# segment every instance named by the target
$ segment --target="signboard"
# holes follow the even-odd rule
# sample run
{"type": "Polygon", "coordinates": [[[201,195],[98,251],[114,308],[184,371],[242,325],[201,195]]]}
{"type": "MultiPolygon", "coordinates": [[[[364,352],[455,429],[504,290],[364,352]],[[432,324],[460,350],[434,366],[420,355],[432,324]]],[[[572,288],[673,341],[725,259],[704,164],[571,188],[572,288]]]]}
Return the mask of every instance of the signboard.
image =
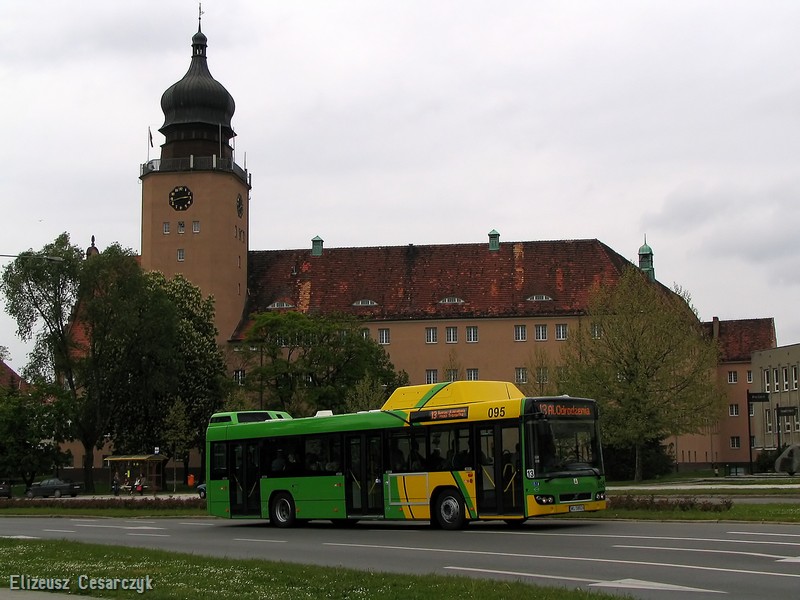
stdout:
{"type": "Polygon", "coordinates": [[[776,412],[777,416],[796,416],[798,413],[798,407],[776,407],[776,412]]]}
{"type": "Polygon", "coordinates": [[[770,396],[768,392],[749,392],[748,390],[747,395],[748,402],[754,403],[759,402],[769,402],[770,396]]]}
{"type": "Polygon", "coordinates": [[[550,400],[546,401],[537,401],[538,412],[548,417],[575,418],[594,418],[594,405],[587,403],[579,403],[568,400],[550,400]]]}
{"type": "Polygon", "coordinates": [[[446,408],[420,411],[411,413],[408,420],[412,423],[416,422],[452,420],[464,419],[468,418],[469,411],[469,407],[455,407],[451,408],[446,408]]]}

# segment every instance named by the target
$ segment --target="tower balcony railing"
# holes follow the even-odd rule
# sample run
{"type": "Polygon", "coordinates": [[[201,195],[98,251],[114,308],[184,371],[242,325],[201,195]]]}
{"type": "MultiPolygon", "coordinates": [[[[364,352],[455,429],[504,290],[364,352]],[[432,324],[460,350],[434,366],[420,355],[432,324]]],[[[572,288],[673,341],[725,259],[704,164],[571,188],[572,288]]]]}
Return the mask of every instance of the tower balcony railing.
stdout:
{"type": "Polygon", "coordinates": [[[140,170],[140,177],[152,172],[204,171],[224,171],[231,172],[250,186],[250,177],[246,170],[235,163],[232,159],[222,158],[216,155],[200,157],[192,155],[188,157],[164,159],[153,159],[141,165],[140,170]]]}

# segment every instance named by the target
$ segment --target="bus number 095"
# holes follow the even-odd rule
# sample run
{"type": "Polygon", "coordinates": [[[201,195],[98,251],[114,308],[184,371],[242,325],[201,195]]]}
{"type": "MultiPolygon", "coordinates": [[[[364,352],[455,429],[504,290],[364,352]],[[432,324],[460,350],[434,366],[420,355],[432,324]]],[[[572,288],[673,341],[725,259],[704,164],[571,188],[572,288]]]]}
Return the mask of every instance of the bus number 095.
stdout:
{"type": "Polygon", "coordinates": [[[505,416],[505,407],[490,407],[488,410],[488,418],[500,418],[505,416]]]}

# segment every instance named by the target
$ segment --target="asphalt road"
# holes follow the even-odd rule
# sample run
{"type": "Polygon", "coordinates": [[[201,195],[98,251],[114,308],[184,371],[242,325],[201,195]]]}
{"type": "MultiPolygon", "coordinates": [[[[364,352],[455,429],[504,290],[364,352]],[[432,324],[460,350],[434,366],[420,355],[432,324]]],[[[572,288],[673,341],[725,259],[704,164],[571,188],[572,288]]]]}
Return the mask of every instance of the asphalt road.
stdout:
{"type": "MultiPolygon", "coordinates": [[[[517,579],[533,583],[600,590],[635,598],[663,600],[684,597],[693,599],[719,598],[721,593],[732,599],[797,598],[800,587],[800,525],[736,523],[668,523],[548,519],[529,522],[518,529],[478,522],[459,532],[436,531],[424,524],[362,522],[352,529],[337,528],[326,522],[314,522],[302,528],[282,530],[260,522],[205,519],[6,518],[0,519],[0,536],[77,540],[106,544],[117,544],[230,557],[243,557],[408,573],[434,573],[498,579],[517,579]]],[[[28,595],[2,590],[19,599],[28,595]]],[[[46,573],[29,575],[47,577],[46,573]]]]}

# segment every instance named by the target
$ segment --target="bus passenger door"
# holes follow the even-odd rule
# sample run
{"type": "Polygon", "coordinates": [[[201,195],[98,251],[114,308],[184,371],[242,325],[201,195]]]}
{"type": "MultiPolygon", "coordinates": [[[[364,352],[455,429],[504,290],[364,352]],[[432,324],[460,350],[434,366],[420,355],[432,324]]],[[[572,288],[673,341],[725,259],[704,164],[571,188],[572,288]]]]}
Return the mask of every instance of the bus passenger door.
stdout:
{"type": "Polygon", "coordinates": [[[230,471],[231,475],[229,480],[230,502],[231,515],[252,516],[260,516],[261,512],[260,501],[260,479],[261,475],[260,460],[260,450],[257,442],[251,441],[235,441],[230,443],[230,471]]]}
{"type": "Polygon", "coordinates": [[[479,450],[476,457],[477,487],[477,499],[479,514],[518,515],[523,513],[523,499],[522,478],[519,447],[519,426],[495,424],[478,428],[476,438],[479,450]]]}
{"type": "Polygon", "coordinates": [[[345,436],[345,472],[346,508],[348,516],[369,515],[384,515],[383,494],[383,484],[382,443],[380,434],[350,434],[345,436]]]}

